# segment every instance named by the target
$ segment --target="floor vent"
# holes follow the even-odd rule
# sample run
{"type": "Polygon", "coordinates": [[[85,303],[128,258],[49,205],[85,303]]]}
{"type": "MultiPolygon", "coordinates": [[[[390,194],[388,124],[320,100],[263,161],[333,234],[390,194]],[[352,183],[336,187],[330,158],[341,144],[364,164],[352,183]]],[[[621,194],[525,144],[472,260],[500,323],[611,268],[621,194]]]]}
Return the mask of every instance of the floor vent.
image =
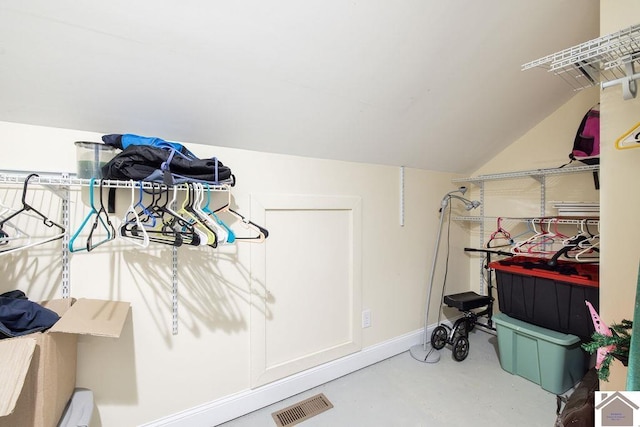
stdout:
{"type": "Polygon", "coordinates": [[[272,414],[273,419],[278,427],[287,427],[292,426],[321,413],[329,409],[333,408],[333,404],[322,394],[317,395],[304,400],[296,404],[279,411],[272,414]]]}

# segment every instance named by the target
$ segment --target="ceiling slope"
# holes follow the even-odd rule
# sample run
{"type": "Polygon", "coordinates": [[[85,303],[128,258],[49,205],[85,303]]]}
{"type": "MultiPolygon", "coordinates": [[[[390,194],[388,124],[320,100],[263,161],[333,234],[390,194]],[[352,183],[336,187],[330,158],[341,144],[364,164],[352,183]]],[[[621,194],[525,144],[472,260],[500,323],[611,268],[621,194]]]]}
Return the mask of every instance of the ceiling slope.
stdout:
{"type": "Polygon", "coordinates": [[[0,0],[0,120],[5,121],[108,133],[133,133],[173,140],[277,153],[466,173],[477,168],[575,95],[562,80],[541,70],[519,71],[522,64],[598,36],[599,2],[594,0],[483,1],[381,0],[346,1],[330,0],[222,1],[216,0],[83,2],[75,0],[32,0],[21,2],[0,0]]]}

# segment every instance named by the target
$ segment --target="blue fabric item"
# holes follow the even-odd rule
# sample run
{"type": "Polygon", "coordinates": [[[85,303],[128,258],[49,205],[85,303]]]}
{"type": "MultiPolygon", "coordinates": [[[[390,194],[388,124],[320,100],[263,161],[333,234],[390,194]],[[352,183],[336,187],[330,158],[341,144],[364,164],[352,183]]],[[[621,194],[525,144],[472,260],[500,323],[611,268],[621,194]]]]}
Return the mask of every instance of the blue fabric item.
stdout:
{"type": "Polygon", "coordinates": [[[181,144],[175,142],[171,142],[155,137],[149,137],[132,134],[111,134],[102,136],[103,143],[107,144],[123,150],[132,145],[147,145],[160,148],[174,150],[188,158],[195,159],[197,157],[181,144]]]}
{"type": "Polygon", "coordinates": [[[122,134],[122,145],[124,150],[130,145],[148,145],[157,147],[162,148],[171,148],[175,150],[180,151],[184,147],[180,144],[166,141],[160,138],[154,137],[149,137],[141,136],[130,134],[122,134]]]}
{"type": "Polygon", "coordinates": [[[54,325],[59,319],[58,314],[53,311],[46,308],[37,303],[22,298],[0,297],[0,338],[16,337],[45,330],[54,325]]]}

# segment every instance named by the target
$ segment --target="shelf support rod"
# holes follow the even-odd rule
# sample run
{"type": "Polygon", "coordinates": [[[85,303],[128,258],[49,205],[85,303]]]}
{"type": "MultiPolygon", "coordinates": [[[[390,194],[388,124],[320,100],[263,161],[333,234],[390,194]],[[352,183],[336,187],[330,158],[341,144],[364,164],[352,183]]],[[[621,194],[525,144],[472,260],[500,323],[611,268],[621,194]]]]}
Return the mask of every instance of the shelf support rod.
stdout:
{"type": "Polygon", "coordinates": [[[400,166],[400,187],[399,192],[400,204],[399,221],[399,225],[404,228],[405,199],[404,185],[405,183],[405,170],[404,166],[400,166]]]}
{"type": "MultiPolygon", "coordinates": [[[[70,223],[70,186],[65,186],[61,188],[64,193],[56,192],[61,198],[62,214],[62,225],[65,230],[62,241],[62,287],[62,298],[70,298],[70,270],[69,247],[70,235],[69,231],[70,223]]],[[[64,173],[63,172],[62,177],[63,180],[68,179],[68,174],[64,173]]]]}
{"type": "Polygon", "coordinates": [[[634,61],[625,64],[626,76],[618,79],[601,83],[602,90],[608,87],[619,84],[622,85],[622,89],[623,95],[624,100],[629,100],[635,98],[637,93],[637,85],[636,81],[640,78],[640,73],[635,73],[634,66],[634,61]]]}
{"type": "Polygon", "coordinates": [[[540,216],[544,218],[546,211],[546,177],[541,175],[540,180],[540,216]]]}
{"type": "MultiPolygon", "coordinates": [[[[480,216],[484,219],[485,207],[485,200],[484,181],[479,181],[474,183],[479,186],[480,194],[479,198],[481,203],[480,206],[480,216]]],[[[484,288],[485,274],[483,270],[483,263],[484,262],[480,261],[480,282],[479,291],[481,295],[484,295],[484,288]]],[[[484,241],[485,229],[484,220],[481,220],[480,225],[479,247],[484,247],[484,241]]],[[[490,270],[487,270],[487,274],[491,274],[490,270]]]]}
{"type": "Polygon", "coordinates": [[[178,269],[178,252],[177,247],[173,246],[172,249],[172,290],[171,294],[172,298],[172,334],[177,336],[178,332],[178,269]]]}
{"type": "MultiPolygon", "coordinates": [[[[178,307],[179,299],[178,288],[179,284],[178,277],[178,250],[177,246],[172,246],[171,251],[172,259],[171,290],[171,300],[172,322],[172,334],[177,336],[178,332],[178,307]]],[[[174,200],[171,207],[174,211],[176,208],[176,203],[174,200]]]]}

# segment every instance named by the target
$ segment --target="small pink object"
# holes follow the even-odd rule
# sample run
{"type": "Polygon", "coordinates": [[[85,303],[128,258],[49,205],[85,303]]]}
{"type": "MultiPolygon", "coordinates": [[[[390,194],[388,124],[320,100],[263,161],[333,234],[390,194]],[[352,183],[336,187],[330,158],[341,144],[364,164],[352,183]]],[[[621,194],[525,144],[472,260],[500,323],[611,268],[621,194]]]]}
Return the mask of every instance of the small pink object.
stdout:
{"type": "MultiPolygon", "coordinates": [[[[589,301],[585,301],[586,304],[590,312],[594,326],[595,331],[605,336],[612,336],[612,333],[609,327],[603,322],[601,320],[595,309],[589,301]]],[[[596,364],[595,368],[599,370],[607,354],[613,351],[617,347],[614,345],[608,345],[610,346],[602,347],[598,348],[597,353],[596,364]]]]}

